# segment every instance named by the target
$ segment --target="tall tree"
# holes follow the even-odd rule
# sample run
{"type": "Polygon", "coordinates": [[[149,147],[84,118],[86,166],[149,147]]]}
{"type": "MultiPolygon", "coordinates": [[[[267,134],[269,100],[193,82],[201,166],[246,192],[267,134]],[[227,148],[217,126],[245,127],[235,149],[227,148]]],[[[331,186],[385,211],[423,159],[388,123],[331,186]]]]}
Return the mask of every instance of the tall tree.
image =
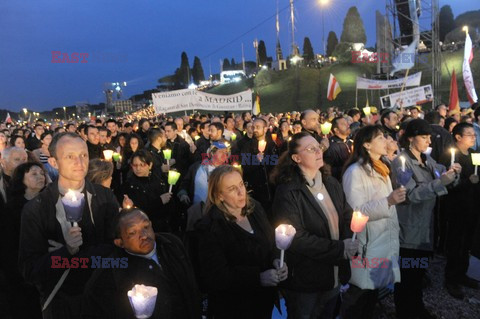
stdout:
{"type": "Polygon", "coordinates": [[[267,61],[267,55],[266,48],[265,44],[263,40],[260,40],[258,47],[259,63],[260,65],[264,65],[267,61]]]}
{"type": "Polygon", "coordinates": [[[453,13],[451,8],[450,5],[445,5],[441,7],[439,14],[439,20],[440,22],[439,27],[439,31],[440,41],[444,41],[445,40],[445,36],[454,29],[455,29],[455,22],[453,13]]]}
{"type": "Polygon", "coordinates": [[[313,48],[310,41],[309,37],[305,37],[304,39],[303,48],[303,56],[307,64],[313,62],[314,60],[314,53],[313,48]]]}
{"type": "Polygon", "coordinates": [[[331,56],[333,53],[338,43],[338,39],[335,32],[334,31],[330,31],[328,35],[327,44],[326,54],[327,56],[331,56]]]}
{"type": "Polygon", "coordinates": [[[226,71],[231,70],[231,65],[229,60],[227,59],[229,58],[224,58],[223,65],[223,71],[226,71]]]}
{"type": "Polygon", "coordinates": [[[176,83],[181,87],[187,87],[189,84],[190,80],[191,72],[188,59],[186,52],[182,52],[181,57],[181,63],[180,68],[177,69],[175,73],[176,77],[176,83]]]}
{"type": "Polygon", "coordinates": [[[340,42],[357,43],[362,43],[366,44],[367,39],[363,22],[360,16],[357,8],[354,6],[349,8],[343,24],[343,29],[340,42]]]}
{"type": "Polygon", "coordinates": [[[200,82],[205,80],[204,71],[200,60],[196,55],[194,58],[194,61],[192,69],[192,73],[193,81],[195,84],[199,84],[200,82]]]}

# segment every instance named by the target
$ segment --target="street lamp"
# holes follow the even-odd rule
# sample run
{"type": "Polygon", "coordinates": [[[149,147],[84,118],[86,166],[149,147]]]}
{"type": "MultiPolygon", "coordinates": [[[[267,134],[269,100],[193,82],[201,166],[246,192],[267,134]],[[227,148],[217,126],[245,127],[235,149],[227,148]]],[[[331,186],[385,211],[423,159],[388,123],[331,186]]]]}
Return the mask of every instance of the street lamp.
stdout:
{"type": "Polygon", "coordinates": [[[64,116],[65,120],[67,120],[66,111],[66,107],[64,106],[63,108],[64,112],[64,116]]]}
{"type": "Polygon", "coordinates": [[[323,7],[322,10],[322,37],[323,51],[324,55],[326,55],[325,38],[325,32],[324,21],[324,17],[325,7],[328,5],[329,1],[330,0],[319,0],[319,5],[323,7]]]}

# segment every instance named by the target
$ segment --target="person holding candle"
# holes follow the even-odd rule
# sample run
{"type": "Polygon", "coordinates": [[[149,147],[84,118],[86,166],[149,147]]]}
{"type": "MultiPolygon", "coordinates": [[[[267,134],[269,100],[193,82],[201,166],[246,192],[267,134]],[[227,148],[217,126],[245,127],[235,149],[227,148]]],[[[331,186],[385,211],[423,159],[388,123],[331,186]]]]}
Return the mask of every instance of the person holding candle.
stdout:
{"type": "Polygon", "coordinates": [[[157,288],[157,298],[151,319],[197,319],[201,317],[200,306],[200,298],[192,266],[181,241],[176,236],[166,233],[154,233],[152,223],[144,212],[137,208],[123,210],[116,215],[114,223],[115,234],[114,239],[115,249],[110,257],[123,262],[125,267],[97,269],[93,274],[86,286],[83,299],[82,314],[82,319],[128,319],[135,318],[131,305],[128,299],[127,292],[135,286],[141,284],[157,288]]]}
{"type": "MultiPolygon", "coordinates": [[[[153,158],[153,168],[158,174],[165,173],[170,169],[169,165],[163,163],[165,162],[164,153],[162,150],[166,145],[167,137],[166,139],[165,130],[161,129],[154,128],[149,131],[149,144],[146,148],[147,151],[149,151],[153,158]]],[[[170,160],[169,164],[173,165],[175,160],[170,160]]]]}
{"type": "Polygon", "coordinates": [[[144,148],[143,139],[138,135],[132,132],[128,137],[126,144],[123,150],[122,161],[121,169],[122,181],[126,181],[126,180],[131,174],[131,157],[136,151],[144,148]]]}
{"type": "Polygon", "coordinates": [[[275,287],[282,281],[287,279],[288,271],[286,263],[280,269],[280,261],[274,257],[276,253],[274,231],[268,221],[261,205],[248,196],[241,174],[238,170],[228,165],[223,165],[216,168],[210,175],[208,187],[208,196],[205,211],[205,216],[195,225],[198,233],[198,250],[201,287],[208,293],[208,306],[213,318],[221,319],[252,318],[261,319],[271,318],[274,302],[278,297],[275,287]]]}
{"type": "Polygon", "coordinates": [[[332,120],[332,128],[333,136],[329,140],[329,148],[325,152],[324,156],[325,162],[330,165],[332,172],[332,176],[336,178],[340,181],[343,167],[345,163],[348,159],[350,155],[352,148],[353,141],[348,138],[350,134],[350,128],[345,118],[343,117],[337,117],[332,120]]]}
{"type": "Polygon", "coordinates": [[[156,232],[162,231],[167,232],[176,231],[173,218],[175,213],[173,208],[172,195],[168,190],[166,176],[158,175],[156,171],[152,171],[153,165],[153,157],[147,150],[139,150],[131,156],[131,167],[133,174],[129,176],[122,186],[119,199],[123,199],[125,194],[132,200],[135,205],[147,214],[152,222],[153,228],[156,232]]]}
{"type": "Polygon", "coordinates": [[[455,142],[455,146],[452,152],[444,153],[441,157],[440,162],[445,165],[450,165],[452,154],[454,154],[455,165],[461,166],[461,170],[458,182],[449,187],[448,194],[444,202],[447,218],[446,251],[447,262],[445,270],[445,285],[449,294],[458,299],[463,299],[464,293],[462,286],[473,288],[478,288],[478,283],[465,275],[469,265],[469,252],[473,248],[475,228],[478,222],[479,192],[479,177],[473,173],[475,169],[472,161],[471,154],[476,141],[476,137],[473,125],[468,123],[459,123],[453,129],[452,134],[455,142]]]}
{"type": "Polygon", "coordinates": [[[35,284],[40,293],[41,303],[44,309],[43,318],[80,318],[80,302],[84,286],[92,272],[87,269],[70,269],[67,274],[65,269],[52,268],[52,257],[62,257],[66,258],[77,257],[106,256],[111,250],[111,231],[113,216],[118,213],[119,209],[116,199],[110,190],[98,185],[92,184],[85,180],[88,168],[88,149],[86,143],[75,133],[59,133],[54,136],[49,148],[50,154],[49,163],[59,171],[59,177],[57,181],[51,184],[34,199],[28,202],[24,207],[22,213],[20,238],[19,261],[20,270],[26,281],[35,284]],[[85,202],[81,220],[76,227],[67,221],[62,198],[69,190],[81,192],[84,196],[85,202]],[[52,291],[54,286],[58,286],[58,290],[52,291]]]}
{"type": "Polygon", "coordinates": [[[177,134],[177,125],[173,122],[167,122],[165,125],[165,134],[167,138],[166,148],[172,150],[171,154],[171,158],[175,160],[175,164],[171,164],[173,168],[180,172],[181,176],[185,176],[186,173],[193,160],[193,155],[190,151],[190,146],[182,137],[177,134]]]}
{"type": "Polygon", "coordinates": [[[205,154],[210,146],[210,135],[209,128],[210,124],[209,120],[204,122],[200,123],[200,130],[201,134],[199,139],[195,141],[195,143],[196,149],[194,155],[194,161],[197,162],[202,160],[202,154],[205,154]]]}
{"type": "Polygon", "coordinates": [[[280,123],[278,135],[276,143],[278,148],[278,152],[280,156],[282,154],[287,151],[288,145],[288,140],[292,135],[291,131],[290,130],[290,126],[287,120],[281,120],[280,123]]]}
{"type": "Polygon", "coordinates": [[[360,257],[369,261],[375,258],[388,261],[383,267],[352,267],[352,275],[349,283],[350,287],[344,295],[341,310],[341,318],[372,318],[379,290],[392,283],[400,281],[400,272],[397,265],[393,267],[399,255],[399,225],[395,205],[405,201],[406,189],[400,188],[393,190],[389,175],[391,171],[381,158],[387,154],[387,142],[383,128],[378,125],[367,125],[357,131],[354,141],[354,146],[352,154],[346,164],[342,183],[348,204],[356,210],[369,217],[365,230],[356,236],[360,240],[361,252],[360,257]]]}
{"type": "Polygon", "coordinates": [[[289,263],[291,271],[289,278],[282,286],[286,289],[282,292],[286,300],[288,316],[294,318],[333,318],[335,306],[339,295],[340,283],[346,283],[350,276],[348,259],[354,255],[358,248],[358,240],[352,241],[352,234],[349,228],[352,210],[346,201],[341,186],[335,178],[322,174],[323,154],[321,146],[316,139],[307,132],[294,134],[288,145],[288,151],[282,155],[272,174],[271,178],[276,187],[272,210],[274,215],[275,224],[290,224],[296,229],[296,234],[289,249],[285,250],[285,260],[289,263]]]}
{"type": "MultiPolygon", "coordinates": [[[[433,255],[434,245],[434,209],[438,197],[448,194],[446,187],[454,182],[456,174],[461,169],[457,163],[446,172],[444,166],[437,164],[435,160],[428,155],[424,154],[431,142],[432,129],[426,120],[414,119],[408,122],[405,132],[399,140],[403,150],[392,163],[392,174],[394,178],[408,170],[414,174],[404,186],[407,192],[407,202],[396,206],[400,228],[400,257],[405,258],[428,258],[433,255]]],[[[394,297],[398,318],[412,318],[416,317],[429,318],[433,316],[425,307],[423,299],[422,285],[426,269],[418,267],[411,267],[407,268],[401,267],[401,282],[395,284],[394,297]]]]}

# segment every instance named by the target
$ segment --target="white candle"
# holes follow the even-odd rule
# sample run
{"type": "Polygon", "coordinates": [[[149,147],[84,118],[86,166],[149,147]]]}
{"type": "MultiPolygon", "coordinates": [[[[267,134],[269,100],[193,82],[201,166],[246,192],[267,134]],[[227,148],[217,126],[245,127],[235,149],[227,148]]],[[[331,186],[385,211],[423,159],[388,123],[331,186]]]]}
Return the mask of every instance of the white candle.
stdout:
{"type": "Polygon", "coordinates": [[[103,153],[105,161],[111,161],[113,156],[114,152],[113,150],[104,150],[103,153]]]}
{"type": "Polygon", "coordinates": [[[354,241],[356,236],[356,233],[360,233],[364,230],[370,216],[364,215],[359,211],[354,211],[352,216],[351,225],[351,229],[354,234],[353,233],[352,241],[354,241]]]}
{"type": "Polygon", "coordinates": [[[72,222],[74,226],[78,226],[77,222],[81,220],[83,212],[84,194],[80,192],[69,189],[65,195],[63,196],[61,200],[64,207],[65,212],[67,221],[72,222]]]}
{"type": "Polygon", "coordinates": [[[480,153],[472,153],[471,156],[472,160],[472,164],[475,165],[475,169],[474,174],[477,175],[478,169],[478,165],[480,165],[480,153]]]}
{"type": "Polygon", "coordinates": [[[262,140],[258,142],[258,149],[260,153],[263,153],[265,150],[266,145],[266,141],[264,140],[262,140]]]}
{"type": "Polygon", "coordinates": [[[136,318],[143,319],[150,318],[154,312],[158,291],[157,287],[153,287],[141,285],[135,285],[127,294],[136,318]]]}
{"type": "Polygon", "coordinates": [[[451,155],[451,165],[452,167],[455,161],[455,149],[453,148],[450,149],[451,155]]]}
{"type": "Polygon", "coordinates": [[[405,162],[406,160],[404,156],[400,156],[401,166],[402,173],[403,171],[404,173],[406,169],[405,166],[405,162]]]}
{"type": "Polygon", "coordinates": [[[281,250],[280,264],[280,268],[283,267],[284,255],[284,250],[288,249],[295,235],[296,231],[294,227],[290,225],[284,224],[280,224],[275,230],[275,236],[276,244],[277,248],[281,250]]]}

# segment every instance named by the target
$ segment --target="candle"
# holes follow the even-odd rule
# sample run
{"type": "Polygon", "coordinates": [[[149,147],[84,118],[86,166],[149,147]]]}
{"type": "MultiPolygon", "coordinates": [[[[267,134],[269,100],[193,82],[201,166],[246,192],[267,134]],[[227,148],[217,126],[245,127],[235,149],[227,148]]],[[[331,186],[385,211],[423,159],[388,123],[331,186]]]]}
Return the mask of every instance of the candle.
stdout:
{"type": "Polygon", "coordinates": [[[365,115],[365,116],[369,117],[367,116],[371,115],[371,109],[368,105],[367,107],[365,107],[364,106],[363,111],[365,115]]]}
{"type": "Polygon", "coordinates": [[[261,153],[263,153],[265,150],[266,145],[266,141],[264,140],[262,140],[258,142],[258,151],[261,153]]]}
{"type": "Polygon", "coordinates": [[[274,142],[275,141],[276,143],[277,139],[277,134],[276,133],[272,133],[271,136],[274,142]]]}
{"type": "Polygon", "coordinates": [[[294,237],[296,233],[296,231],[294,227],[290,225],[286,224],[280,224],[275,230],[275,239],[277,248],[281,250],[280,267],[283,267],[284,255],[284,251],[289,248],[294,237]]]}
{"type": "Polygon", "coordinates": [[[235,141],[237,136],[235,133],[232,133],[231,136],[231,141],[235,141]]]}
{"type": "Polygon", "coordinates": [[[147,286],[141,285],[135,285],[132,289],[127,292],[128,297],[135,316],[136,318],[141,319],[145,319],[151,317],[155,308],[157,296],[158,291],[156,287],[147,286]]]}
{"type": "Polygon", "coordinates": [[[237,163],[233,163],[232,165],[233,167],[241,172],[242,172],[242,167],[241,165],[237,163]]]}
{"type": "Polygon", "coordinates": [[[104,150],[103,153],[105,161],[111,161],[112,159],[112,158],[114,151],[112,150],[104,150]]]}
{"type": "Polygon", "coordinates": [[[327,135],[330,133],[332,125],[330,122],[326,122],[320,125],[321,126],[321,130],[322,134],[327,135]]]}
{"type": "Polygon", "coordinates": [[[364,215],[359,211],[354,211],[353,214],[350,227],[353,233],[352,241],[354,241],[356,236],[356,233],[359,233],[363,231],[369,218],[369,216],[364,215]]]}
{"type": "Polygon", "coordinates": [[[475,170],[474,174],[477,175],[478,175],[477,173],[478,169],[478,165],[480,165],[480,153],[473,153],[471,154],[472,160],[472,164],[475,165],[475,170]]]}
{"type": "Polygon", "coordinates": [[[451,154],[451,165],[452,167],[455,161],[455,148],[451,148],[450,150],[451,154]]]}
{"type": "Polygon", "coordinates": [[[200,136],[196,135],[194,138],[195,142],[196,141],[200,139],[200,136]]]}
{"type": "Polygon", "coordinates": [[[162,151],[165,159],[167,160],[167,165],[169,165],[169,160],[171,159],[171,155],[172,151],[171,149],[166,149],[162,151]]]}
{"type": "Polygon", "coordinates": [[[113,160],[116,162],[118,162],[120,159],[120,154],[116,152],[114,152],[112,156],[113,160]]]}
{"type": "Polygon", "coordinates": [[[401,168],[402,172],[405,172],[405,162],[406,160],[404,156],[401,156],[399,157],[401,161],[401,168]]]}
{"type": "Polygon", "coordinates": [[[83,193],[69,189],[65,195],[63,196],[61,200],[64,207],[66,218],[68,222],[72,223],[72,226],[78,226],[78,222],[82,219],[83,210],[85,201],[83,193]]]}
{"type": "Polygon", "coordinates": [[[176,171],[170,170],[168,173],[168,184],[170,185],[169,190],[169,192],[172,192],[172,188],[177,182],[181,174],[180,173],[176,171]]]}

